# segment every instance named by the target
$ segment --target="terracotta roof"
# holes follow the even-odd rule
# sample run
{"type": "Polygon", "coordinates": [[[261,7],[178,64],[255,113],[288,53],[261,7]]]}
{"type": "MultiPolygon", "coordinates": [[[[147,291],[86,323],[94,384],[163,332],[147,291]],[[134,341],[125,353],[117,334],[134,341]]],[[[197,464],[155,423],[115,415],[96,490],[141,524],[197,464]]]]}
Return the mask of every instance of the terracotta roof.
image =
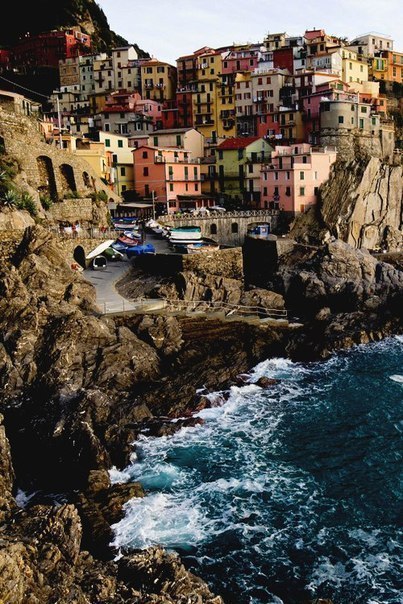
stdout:
{"type": "Polygon", "coordinates": [[[217,148],[219,150],[233,150],[246,148],[247,146],[260,139],[260,137],[239,137],[235,138],[228,139],[222,142],[217,148]]]}

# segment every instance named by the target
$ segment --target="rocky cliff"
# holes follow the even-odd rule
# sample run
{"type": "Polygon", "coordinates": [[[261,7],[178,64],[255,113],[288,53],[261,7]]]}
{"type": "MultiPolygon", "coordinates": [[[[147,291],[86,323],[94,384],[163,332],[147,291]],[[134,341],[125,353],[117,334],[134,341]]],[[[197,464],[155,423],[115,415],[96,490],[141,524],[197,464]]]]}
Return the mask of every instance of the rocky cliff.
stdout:
{"type": "MultiPolygon", "coordinates": [[[[7,13],[7,19],[2,20],[0,26],[0,44],[7,45],[15,43],[19,37],[27,32],[34,34],[55,29],[66,28],[76,26],[86,33],[91,35],[95,51],[103,51],[119,45],[126,45],[128,42],[111,30],[104,12],[95,0],[59,0],[56,4],[50,0],[41,0],[33,4],[27,3],[23,11],[16,5],[10,4],[7,13]]],[[[145,52],[136,47],[141,56],[148,56],[145,52]]]]}
{"type": "Polygon", "coordinates": [[[320,200],[318,205],[296,219],[291,229],[291,236],[301,241],[316,243],[324,242],[332,236],[338,238],[356,248],[383,249],[390,251],[397,251],[403,246],[403,210],[402,165],[400,155],[396,154],[391,162],[387,163],[376,157],[358,159],[348,162],[338,161],[335,165],[329,179],[320,189],[320,200]]]}
{"type": "MultiPolygon", "coordinates": [[[[0,409],[4,416],[4,427],[0,427],[0,521],[3,535],[0,546],[0,599],[14,604],[63,602],[106,602],[146,604],[150,602],[220,604],[203,582],[185,571],[178,558],[156,548],[126,556],[112,563],[110,525],[121,517],[123,504],[128,498],[144,495],[139,484],[110,485],[107,469],[114,465],[124,468],[133,450],[132,443],[143,430],[159,435],[199,421],[191,412],[212,403],[210,398],[202,395],[230,385],[241,374],[264,358],[289,354],[294,358],[322,358],[334,350],[357,342],[370,341],[402,329],[402,272],[338,241],[321,248],[298,247],[284,255],[271,285],[279,293],[278,302],[301,312],[305,325],[298,327],[223,321],[218,318],[161,315],[101,317],[96,307],[93,288],[81,276],[71,271],[52,236],[43,227],[28,227],[10,259],[0,266],[0,384],[3,393],[0,409]],[[31,495],[27,506],[14,499],[17,486],[31,495]]],[[[233,270],[238,271],[239,263],[227,261],[228,275],[208,275],[204,265],[179,277],[189,296],[217,296],[233,270]]],[[[250,295],[250,302],[265,303],[258,291],[244,292],[241,280],[233,279],[231,291],[250,295]]]]}

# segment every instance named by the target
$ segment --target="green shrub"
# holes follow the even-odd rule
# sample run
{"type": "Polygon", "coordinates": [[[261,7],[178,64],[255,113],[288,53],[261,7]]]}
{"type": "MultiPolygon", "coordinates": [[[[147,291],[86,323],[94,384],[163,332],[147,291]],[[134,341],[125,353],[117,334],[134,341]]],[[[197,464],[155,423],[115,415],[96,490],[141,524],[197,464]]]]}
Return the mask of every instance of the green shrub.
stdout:
{"type": "Polygon", "coordinates": [[[11,189],[7,189],[1,194],[0,198],[0,202],[3,207],[13,207],[17,205],[18,199],[18,194],[15,190],[11,189]]]}
{"type": "Polygon", "coordinates": [[[44,210],[49,210],[53,204],[53,201],[49,194],[44,193],[46,194],[40,194],[40,202],[44,210]]]}
{"type": "Polygon", "coordinates": [[[28,211],[31,216],[35,217],[37,214],[37,210],[35,202],[31,195],[27,192],[23,192],[17,199],[15,205],[17,209],[24,210],[28,211]]]}

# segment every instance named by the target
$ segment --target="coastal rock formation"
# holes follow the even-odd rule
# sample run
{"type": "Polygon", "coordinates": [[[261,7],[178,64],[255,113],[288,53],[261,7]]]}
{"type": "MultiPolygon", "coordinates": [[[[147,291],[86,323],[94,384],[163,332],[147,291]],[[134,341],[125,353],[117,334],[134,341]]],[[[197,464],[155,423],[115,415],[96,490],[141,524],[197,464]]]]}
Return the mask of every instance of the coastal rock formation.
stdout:
{"type": "Polygon", "coordinates": [[[313,359],[318,356],[324,357],[329,356],[330,351],[349,347],[355,343],[366,343],[372,340],[377,340],[401,328],[403,317],[403,272],[389,264],[380,262],[365,250],[357,250],[339,240],[334,240],[319,248],[296,246],[294,250],[282,256],[279,269],[273,280],[273,287],[283,294],[288,308],[305,322],[305,329],[296,335],[293,341],[289,343],[288,352],[293,358],[313,359]]]}
{"type": "MultiPolygon", "coordinates": [[[[299,246],[283,255],[269,291],[258,289],[245,291],[239,279],[184,271],[177,279],[189,296],[202,295],[207,299],[234,291],[241,304],[286,306],[303,317],[303,326],[232,322],[204,316],[125,315],[100,317],[92,287],[65,262],[54,237],[38,225],[27,229],[10,261],[0,266],[0,384],[4,394],[0,408],[5,418],[5,431],[0,428],[0,519],[3,528],[0,549],[0,599],[17,604],[31,602],[97,602],[136,603],[196,601],[217,604],[222,600],[213,596],[203,582],[186,572],[178,558],[156,548],[111,562],[111,524],[119,520],[126,499],[144,494],[138,484],[110,485],[107,470],[113,465],[125,467],[133,450],[133,443],[140,433],[169,434],[177,427],[194,424],[195,418],[189,417],[197,405],[220,404],[207,396],[214,389],[227,387],[258,362],[268,357],[288,354],[294,358],[320,358],[341,347],[377,338],[402,328],[402,272],[336,240],[321,248],[299,246]],[[37,492],[26,509],[18,509],[12,496],[16,486],[37,492]],[[49,505],[49,493],[59,493],[57,506],[49,505]],[[203,399],[195,392],[203,387],[203,399]]],[[[262,379],[260,386],[270,388],[270,383],[262,379]]],[[[161,286],[176,288],[175,282],[161,286]]]]}
{"type": "Polygon", "coordinates": [[[291,236],[307,243],[321,243],[334,236],[356,248],[379,249],[394,251],[401,249],[403,242],[403,189],[402,168],[400,156],[396,155],[389,164],[375,157],[347,162],[340,161],[336,163],[329,179],[320,189],[320,201],[318,205],[296,219],[291,230],[291,236]]]}

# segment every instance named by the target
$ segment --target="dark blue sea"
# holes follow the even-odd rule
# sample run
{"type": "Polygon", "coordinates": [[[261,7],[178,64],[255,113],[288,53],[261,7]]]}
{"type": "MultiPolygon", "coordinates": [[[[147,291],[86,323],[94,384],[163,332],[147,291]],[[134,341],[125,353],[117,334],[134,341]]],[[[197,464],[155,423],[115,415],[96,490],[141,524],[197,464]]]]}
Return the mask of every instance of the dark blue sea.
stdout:
{"type": "Polygon", "coordinates": [[[259,364],[251,373],[253,382],[263,375],[279,379],[278,383],[265,391],[253,384],[232,388],[230,400],[223,406],[205,410],[198,414],[205,419],[205,425],[182,430],[171,437],[143,438],[136,446],[132,465],[123,473],[112,471],[113,480],[135,479],[142,482],[148,494],[144,499],[133,500],[127,505],[125,518],[115,526],[116,545],[137,548],[160,544],[181,554],[186,566],[206,580],[214,592],[222,595],[227,604],[299,604],[313,597],[331,598],[335,604],[398,604],[403,602],[402,566],[403,560],[402,521],[403,337],[395,337],[377,344],[359,347],[320,363],[300,364],[283,359],[272,359],[259,364]]]}

